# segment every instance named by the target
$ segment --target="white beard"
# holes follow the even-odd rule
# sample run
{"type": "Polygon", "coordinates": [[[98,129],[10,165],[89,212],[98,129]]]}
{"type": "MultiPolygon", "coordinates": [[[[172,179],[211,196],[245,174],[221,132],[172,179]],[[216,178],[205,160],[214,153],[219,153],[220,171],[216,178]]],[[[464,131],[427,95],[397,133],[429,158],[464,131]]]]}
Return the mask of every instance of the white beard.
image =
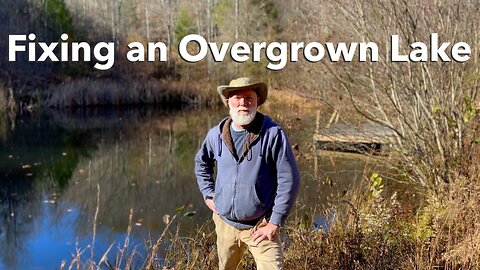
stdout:
{"type": "Polygon", "coordinates": [[[236,110],[232,110],[230,107],[229,113],[233,121],[236,125],[243,126],[250,124],[254,119],[256,114],[257,110],[256,108],[250,108],[248,113],[246,115],[244,112],[240,113],[236,110]]]}

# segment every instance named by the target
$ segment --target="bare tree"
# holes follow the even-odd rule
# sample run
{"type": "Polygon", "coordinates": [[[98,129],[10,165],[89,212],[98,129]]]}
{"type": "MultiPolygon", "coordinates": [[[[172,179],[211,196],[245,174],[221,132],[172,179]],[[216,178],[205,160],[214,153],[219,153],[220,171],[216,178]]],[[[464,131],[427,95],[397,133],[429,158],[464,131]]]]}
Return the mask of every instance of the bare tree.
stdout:
{"type": "Polygon", "coordinates": [[[441,40],[452,43],[461,41],[466,42],[473,48],[478,47],[478,26],[471,23],[479,20],[478,4],[472,1],[454,3],[447,1],[423,1],[417,2],[392,0],[368,2],[357,0],[343,2],[335,7],[342,9],[343,19],[331,23],[347,25],[352,29],[353,36],[365,42],[374,42],[385,51],[378,63],[352,63],[342,66],[341,72],[337,69],[331,71],[350,98],[355,109],[369,120],[385,126],[396,132],[396,148],[399,158],[401,173],[415,183],[433,190],[445,189],[455,178],[458,159],[465,150],[465,134],[472,132],[472,118],[475,114],[474,104],[478,101],[478,91],[480,83],[477,61],[478,55],[472,54],[472,59],[466,63],[446,62],[438,61],[393,63],[390,58],[390,35],[399,34],[401,41],[401,51],[409,52],[409,44],[418,41],[428,42],[432,31],[441,33],[441,40]]]}

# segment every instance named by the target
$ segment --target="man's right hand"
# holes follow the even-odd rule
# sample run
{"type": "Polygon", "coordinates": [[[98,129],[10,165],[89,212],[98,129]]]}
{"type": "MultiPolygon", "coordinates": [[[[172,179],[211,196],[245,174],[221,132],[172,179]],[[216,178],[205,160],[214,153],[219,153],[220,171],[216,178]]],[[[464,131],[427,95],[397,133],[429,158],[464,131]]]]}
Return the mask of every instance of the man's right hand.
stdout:
{"type": "Polygon", "coordinates": [[[215,214],[219,214],[218,213],[215,206],[213,199],[205,199],[205,202],[209,209],[213,211],[215,214]]]}

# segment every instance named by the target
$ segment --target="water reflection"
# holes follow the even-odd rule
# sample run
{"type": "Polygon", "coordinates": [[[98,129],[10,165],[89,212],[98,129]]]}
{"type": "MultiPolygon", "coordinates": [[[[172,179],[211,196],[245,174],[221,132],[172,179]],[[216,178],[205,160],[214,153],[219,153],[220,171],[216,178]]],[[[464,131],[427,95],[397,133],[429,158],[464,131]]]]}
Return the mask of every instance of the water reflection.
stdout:
{"type": "MultiPolygon", "coordinates": [[[[182,226],[184,232],[193,230],[197,225],[209,219],[210,215],[197,188],[193,172],[193,157],[209,128],[225,116],[225,110],[210,109],[175,111],[141,107],[143,108],[89,109],[70,111],[46,111],[39,114],[19,118],[14,129],[0,143],[0,219],[0,269],[57,269],[63,259],[69,261],[77,246],[84,249],[91,243],[95,213],[98,209],[95,249],[97,256],[101,256],[111,243],[123,244],[129,220],[130,208],[134,211],[133,221],[134,229],[130,245],[142,245],[145,239],[154,239],[164,228],[162,217],[166,214],[172,214],[178,206],[185,205],[198,213],[191,218],[184,219],[182,226]]],[[[315,154],[311,151],[312,120],[305,116],[289,115],[272,107],[266,111],[287,128],[292,145],[296,145],[296,152],[302,175],[302,185],[299,198],[303,211],[314,211],[323,207],[328,198],[336,198],[360,178],[368,161],[329,155],[320,157],[318,171],[314,170],[313,163],[315,154]],[[292,124],[291,120],[303,122],[292,124]]]]}
{"type": "Polygon", "coordinates": [[[61,259],[70,259],[70,253],[74,251],[77,236],[80,246],[91,240],[93,217],[98,206],[97,226],[100,240],[110,233],[113,237],[97,241],[99,255],[114,240],[123,237],[128,225],[130,208],[134,210],[134,222],[139,243],[163,229],[162,215],[173,212],[181,204],[197,209],[198,216],[182,225],[187,230],[204,221],[208,215],[193,177],[193,155],[208,127],[202,123],[218,121],[222,116],[208,111],[201,113],[178,112],[170,113],[157,109],[122,108],[117,110],[109,109],[100,110],[48,111],[38,115],[20,118],[12,135],[3,141],[0,149],[1,197],[1,216],[3,220],[0,230],[1,244],[1,268],[15,269],[36,268],[50,269],[59,266],[61,259]],[[38,256],[48,249],[50,256],[38,256]],[[97,205],[97,185],[101,191],[97,205]]]}
{"type": "Polygon", "coordinates": [[[0,142],[4,142],[6,140],[8,132],[8,121],[7,114],[0,111],[0,142]]]}

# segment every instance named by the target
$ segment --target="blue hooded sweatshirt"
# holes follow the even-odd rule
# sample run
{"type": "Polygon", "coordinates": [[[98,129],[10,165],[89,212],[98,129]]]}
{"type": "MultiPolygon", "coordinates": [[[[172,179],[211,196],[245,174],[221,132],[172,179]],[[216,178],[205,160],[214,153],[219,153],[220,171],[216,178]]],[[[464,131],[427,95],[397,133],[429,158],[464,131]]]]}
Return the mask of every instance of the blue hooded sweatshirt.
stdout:
{"type": "Polygon", "coordinates": [[[269,117],[257,112],[256,117],[247,129],[248,133],[244,148],[240,151],[235,151],[230,132],[231,117],[224,118],[215,128],[210,129],[195,158],[195,171],[199,188],[205,198],[213,198],[217,210],[221,218],[229,224],[239,229],[248,229],[252,227],[261,219],[265,217],[273,224],[283,226],[288,215],[294,204],[298,191],[300,180],[298,168],[290,145],[284,130],[269,117]],[[217,165],[216,181],[214,179],[214,169],[217,165]]]}

